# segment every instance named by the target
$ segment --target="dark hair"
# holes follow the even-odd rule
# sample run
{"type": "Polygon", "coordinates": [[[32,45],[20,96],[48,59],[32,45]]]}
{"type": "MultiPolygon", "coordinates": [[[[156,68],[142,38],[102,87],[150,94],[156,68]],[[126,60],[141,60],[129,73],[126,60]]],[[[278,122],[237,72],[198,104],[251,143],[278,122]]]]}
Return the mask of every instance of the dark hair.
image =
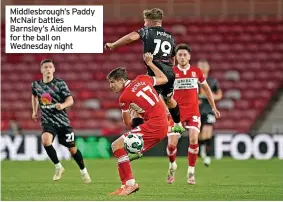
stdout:
{"type": "Polygon", "coordinates": [[[190,54],[192,51],[192,50],[190,46],[186,44],[178,44],[175,49],[176,54],[179,50],[187,50],[190,54]]]}
{"type": "Polygon", "coordinates": [[[122,67],[117,67],[119,68],[116,68],[110,72],[107,76],[107,80],[113,79],[116,80],[121,79],[128,80],[128,75],[126,69],[122,67]]]}
{"type": "Polygon", "coordinates": [[[41,66],[46,63],[52,63],[54,66],[54,64],[53,60],[49,59],[45,59],[40,62],[40,66],[41,66]]]}
{"type": "Polygon", "coordinates": [[[147,9],[143,11],[143,15],[145,19],[154,20],[162,20],[164,14],[162,10],[158,8],[154,8],[150,9],[147,9]]]}

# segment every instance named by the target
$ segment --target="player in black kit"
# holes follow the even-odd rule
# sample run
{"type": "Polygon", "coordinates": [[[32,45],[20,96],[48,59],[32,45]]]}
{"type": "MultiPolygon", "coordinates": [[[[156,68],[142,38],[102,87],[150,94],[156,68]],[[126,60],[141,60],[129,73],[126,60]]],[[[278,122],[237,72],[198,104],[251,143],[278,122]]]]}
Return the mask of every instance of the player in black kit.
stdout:
{"type": "Polygon", "coordinates": [[[65,81],[54,77],[55,68],[52,60],[46,59],[41,62],[40,65],[41,72],[43,76],[42,80],[32,82],[32,119],[37,121],[38,117],[38,108],[40,105],[41,113],[41,125],[43,129],[42,136],[42,143],[49,157],[55,165],[55,175],[53,176],[53,180],[56,181],[60,179],[62,174],[65,170],[59,161],[55,150],[52,143],[56,135],[58,136],[59,143],[64,146],[68,148],[71,154],[76,162],[80,168],[82,178],[85,183],[90,183],[91,181],[90,177],[85,167],[82,155],[80,151],[76,146],[74,140],[74,135],[73,130],[71,126],[66,112],[66,108],[72,106],[74,102],[71,94],[65,81]]]}
{"type": "MultiPolygon", "coordinates": [[[[174,62],[175,50],[175,45],[173,37],[170,33],[163,29],[162,25],[163,11],[157,8],[152,9],[143,11],[144,19],[144,27],[137,31],[132,32],[113,43],[106,43],[105,48],[112,50],[123,45],[130,43],[139,39],[143,40],[144,49],[144,53],[149,52],[153,54],[153,62],[167,77],[169,83],[159,86],[155,87],[156,91],[162,95],[165,102],[175,123],[174,127],[172,127],[172,131],[181,133],[185,131],[180,121],[180,113],[178,104],[172,97],[174,88],[173,88],[175,77],[172,67],[174,62]]],[[[154,76],[154,74],[149,67],[147,67],[149,76],[154,76]]]]}
{"type": "MultiPolygon", "coordinates": [[[[213,125],[216,121],[216,119],[211,107],[207,99],[206,98],[202,88],[200,88],[199,100],[200,104],[201,122],[201,131],[199,135],[200,152],[201,156],[204,160],[204,165],[209,166],[211,162],[211,144],[213,129],[213,125]]],[[[208,75],[210,68],[209,63],[205,60],[201,60],[199,61],[198,62],[198,67],[202,69],[203,72],[207,82],[212,91],[214,95],[214,100],[216,101],[221,99],[222,97],[222,92],[220,88],[217,80],[213,78],[208,76],[208,75]]]]}

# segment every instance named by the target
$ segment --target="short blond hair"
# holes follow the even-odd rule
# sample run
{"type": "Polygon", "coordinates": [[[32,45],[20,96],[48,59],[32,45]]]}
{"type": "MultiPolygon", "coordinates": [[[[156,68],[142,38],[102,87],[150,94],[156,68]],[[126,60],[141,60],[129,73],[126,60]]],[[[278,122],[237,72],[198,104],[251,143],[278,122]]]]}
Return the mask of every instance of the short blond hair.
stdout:
{"type": "Polygon", "coordinates": [[[162,20],[164,14],[162,10],[158,8],[151,8],[153,9],[148,9],[143,11],[144,19],[155,20],[162,20]]]}

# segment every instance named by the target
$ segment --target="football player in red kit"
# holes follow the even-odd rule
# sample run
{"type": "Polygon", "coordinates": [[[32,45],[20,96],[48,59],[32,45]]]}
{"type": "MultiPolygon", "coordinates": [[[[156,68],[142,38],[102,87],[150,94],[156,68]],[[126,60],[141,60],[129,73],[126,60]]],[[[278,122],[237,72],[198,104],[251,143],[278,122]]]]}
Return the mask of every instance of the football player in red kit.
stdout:
{"type": "MultiPolygon", "coordinates": [[[[217,109],[214,102],[213,94],[211,90],[206,81],[201,69],[190,65],[189,61],[191,57],[191,49],[188,45],[184,44],[179,44],[175,49],[178,65],[173,67],[174,72],[176,77],[174,85],[174,99],[179,103],[181,119],[182,123],[185,128],[189,130],[189,139],[190,141],[188,149],[188,165],[187,180],[188,184],[195,184],[195,166],[198,155],[199,148],[198,141],[198,135],[200,131],[201,122],[200,121],[200,116],[198,100],[198,84],[202,85],[216,118],[220,118],[220,113],[217,109]]],[[[169,169],[167,178],[167,182],[170,184],[174,182],[175,178],[175,174],[177,167],[176,161],[177,145],[179,137],[179,134],[170,134],[169,132],[168,137],[167,154],[170,162],[169,165],[169,169]]]]}
{"type": "Polygon", "coordinates": [[[135,181],[132,172],[128,154],[127,153],[124,148],[124,138],[129,134],[135,134],[143,136],[144,144],[143,153],[151,148],[166,137],[168,128],[168,120],[165,105],[158,95],[154,88],[155,85],[160,85],[165,84],[168,80],[164,73],[155,66],[152,61],[153,57],[150,53],[144,54],[144,59],[146,63],[152,70],[155,76],[141,75],[137,76],[134,80],[129,80],[125,68],[117,68],[113,70],[108,74],[107,78],[110,84],[110,89],[115,93],[121,92],[119,102],[122,112],[123,121],[129,128],[133,124],[129,110],[133,104],[137,107],[139,107],[142,112],[142,117],[145,122],[132,129],[113,142],[111,146],[118,163],[118,168],[120,179],[123,185],[111,194],[113,195],[128,195],[138,190],[139,186],[135,181]]]}

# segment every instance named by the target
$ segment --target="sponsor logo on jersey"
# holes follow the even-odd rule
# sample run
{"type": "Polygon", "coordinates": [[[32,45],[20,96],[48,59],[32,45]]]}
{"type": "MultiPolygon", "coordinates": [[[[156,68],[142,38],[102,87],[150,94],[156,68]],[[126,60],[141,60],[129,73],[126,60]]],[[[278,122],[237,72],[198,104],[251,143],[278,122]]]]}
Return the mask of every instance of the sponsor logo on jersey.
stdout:
{"type": "Polygon", "coordinates": [[[52,98],[50,94],[48,93],[43,93],[41,96],[41,101],[43,105],[48,105],[52,103],[52,98]]]}
{"type": "Polygon", "coordinates": [[[55,104],[52,104],[52,96],[48,93],[43,93],[41,96],[41,104],[42,102],[41,108],[46,109],[55,108],[55,104]]]}
{"type": "Polygon", "coordinates": [[[174,89],[177,90],[192,89],[198,88],[198,79],[196,78],[179,78],[181,79],[176,79],[174,83],[174,89]]]}

